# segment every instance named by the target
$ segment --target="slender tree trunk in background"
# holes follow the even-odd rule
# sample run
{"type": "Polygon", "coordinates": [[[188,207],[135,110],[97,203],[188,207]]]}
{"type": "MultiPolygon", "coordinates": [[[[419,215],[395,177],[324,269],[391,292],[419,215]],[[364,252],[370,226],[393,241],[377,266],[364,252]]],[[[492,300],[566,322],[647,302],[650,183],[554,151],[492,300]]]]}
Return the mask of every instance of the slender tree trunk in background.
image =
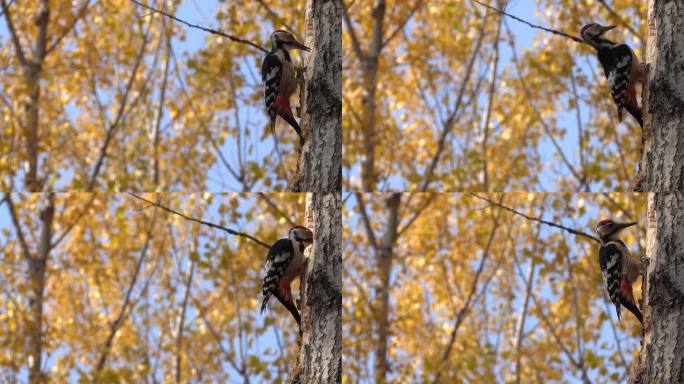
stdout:
{"type": "Polygon", "coordinates": [[[389,370],[389,366],[387,358],[387,350],[389,335],[389,301],[390,281],[393,258],[393,249],[396,241],[399,222],[399,208],[401,197],[400,193],[395,193],[386,198],[387,216],[387,221],[384,234],[376,250],[376,263],[379,281],[379,285],[376,289],[376,300],[373,306],[377,329],[374,350],[375,365],[374,369],[375,373],[375,383],[381,384],[387,382],[387,374],[389,370]]]}
{"type": "Polygon", "coordinates": [[[314,231],[314,243],[308,250],[308,262],[302,277],[301,291],[302,303],[302,333],[297,361],[288,378],[287,383],[340,383],[342,372],[342,295],[341,291],[342,281],[342,224],[341,197],[337,192],[330,194],[311,194],[307,195],[306,214],[306,226],[314,231]]]}
{"type": "Polygon", "coordinates": [[[14,47],[17,59],[22,68],[28,96],[25,106],[25,115],[22,123],[26,144],[26,154],[28,162],[28,168],[25,178],[25,191],[38,192],[41,188],[40,181],[38,177],[39,149],[39,119],[41,87],[40,83],[47,46],[47,28],[49,20],[49,0],[42,0],[35,18],[35,23],[37,30],[31,55],[27,55],[27,49],[22,45],[14,25],[13,17],[18,17],[12,14],[6,0],[0,0],[1,10],[4,15],[14,47]]]}
{"type": "Polygon", "coordinates": [[[329,193],[341,191],[342,128],[341,123],[342,102],[341,75],[342,67],[341,26],[342,5],[340,0],[308,0],[306,7],[306,33],[305,44],[313,49],[306,57],[305,88],[301,94],[303,134],[307,137],[298,161],[297,170],[290,183],[289,190],[295,192],[314,192],[329,193]]]}
{"type": "Polygon", "coordinates": [[[376,105],[377,75],[380,53],[382,49],[383,35],[384,27],[383,27],[386,8],[386,4],[385,0],[377,0],[374,6],[372,14],[373,22],[373,30],[369,47],[367,52],[363,57],[358,57],[362,64],[363,74],[363,89],[364,89],[362,118],[363,128],[363,135],[364,157],[362,161],[361,168],[362,189],[365,193],[375,191],[376,187],[375,160],[375,148],[376,144],[375,125],[376,105]]]}
{"type": "Polygon", "coordinates": [[[632,186],[635,191],[654,192],[684,191],[684,7],[680,0],[650,0],[648,16],[648,42],[644,61],[650,66],[647,76],[647,85],[644,90],[644,148],[639,171],[634,180],[632,186]]]}
{"type": "Polygon", "coordinates": [[[684,228],[684,193],[670,194],[658,193],[649,195],[648,206],[647,253],[650,258],[644,282],[643,296],[644,328],[644,337],[639,357],[634,365],[630,382],[648,384],[684,383],[684,228]]]}
{"type": "Polygon", "coordinates": [[[28,347],[30,359],[29,368],[29,383],[40,383],[45,382],[41,372],[42,364],[43,325],[44,293],[46,282],[46,275],[47,263],[49,255],[53,221],[55,210],[54,201],[54,197],[51,193],[48,197],[48,204],[40,213],[41,230],[36,254],[29,258],[28,262],[30,290],[29,302],[30,312],[30,316],[27,329],[28,335],[28,347]]]}

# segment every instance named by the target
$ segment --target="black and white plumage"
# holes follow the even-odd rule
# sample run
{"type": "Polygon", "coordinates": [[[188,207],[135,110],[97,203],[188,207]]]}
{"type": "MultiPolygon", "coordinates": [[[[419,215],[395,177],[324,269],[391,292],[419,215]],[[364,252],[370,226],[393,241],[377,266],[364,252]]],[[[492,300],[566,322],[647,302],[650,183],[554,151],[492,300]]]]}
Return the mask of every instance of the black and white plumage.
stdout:
{"type": "Polygon", "coordinates": [[[617,234],[623,229],[637,224],[633,222],[627,223],[619,223],[609,219],[599,221],[596,226],[596,231],[601,241],[601,246],[599,250],[599,262],[606,288],[611,302],[615,305],[618,321],[621,322],[621,306],[623,306],[633,313],[638,320],[643,324],[643,318],[634,298],[632,289],[632,285],[641,273],[641,265],[633,260],[627,247],[623,241],[617,238],[617,234]]]}
{"type": "Polygon", "coordinates": [[[584,26],[581,30],[582,39],[597,50],[597,55],[610,89],[614,101],[617,107],[618,119],[622,121],[622,109],[626,109],[637,121],[643,128],[643,116],[636,97],[636,83],[643,83],[644,75],[637,57],[627,44],[611,42],[602,35],[616,26],[602,26],[596,23],[592,23],[584,26]]]}
{"type": "Polygon", "coordinates": [[[307,246],[311,245],[313,241],[313,233],[307,228],[300,226],[295,226],[290,229],[287,239],[279,239],[272,245],[269,251],[264,269],[265,273],[262,290],[263,298],[261,309],[261,314],[264,311],[271,296],[275,296],[278,301],[289,311],[301,328],[301,322],[299,313],[293,301],[291,290],[291,282],[300,276],[305,260],[303,253],[307,246]]]}
{"type": "Polygon", "coordinates": [[[275,124],[277,116],[281,117],[295,130],[299,137],[301,146],[304,142],[300,126],[295,119],[290,106],[290,98],[295,92],[297,88],[295,73],[290,54],[290,50],[295,49],[310,51],[308,47],[301,43],[289,32],[282,30],[276,30],[271,35],[271,50],[264,59],[261,69],[262,81],[264,85],[264,98],[267,111],[269,116],[272,134],[275,130],[275,124]]]}

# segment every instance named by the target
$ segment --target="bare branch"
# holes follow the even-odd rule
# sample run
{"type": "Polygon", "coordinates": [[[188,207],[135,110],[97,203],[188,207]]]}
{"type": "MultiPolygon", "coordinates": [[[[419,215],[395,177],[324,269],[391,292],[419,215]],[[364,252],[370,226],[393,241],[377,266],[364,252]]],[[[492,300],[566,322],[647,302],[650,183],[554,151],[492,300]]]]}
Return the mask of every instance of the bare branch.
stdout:
{"type": "Polygon", "coordinates": [[[70,32],[74,29],[79,20],[82,19],[90,4],[90,0],[86,0],[82,7],[78,10],[77,14],[71,24],[64,30],[62,34],[58,36],[52,44],[46,49],[45,54],[46,56],[57,47],[60,43],[68,34],[70,32]]]}
{"type": "Polygon", "coordinates": [[[144,53],[146,49],[149,39],[148,40],[149,28],[146,33],[141,47],[136,58],[136,61],[132,70],[125,89],[114,121],[109,127],[106,134],[105,140],[100,150],[100,154],[91,174],[88,184],[87,189],[88,192],[92,192],[95,186],[96,181],[107,154],[108,147],[121,121],[128,103],[127,104],[128,97],[135,81],[136,75],[143,60],[144,53]]]}
{"type": "MultiPolygon", "coordinates": [[[[498,212],[494,219],[488,240],[479,263],[475,276],[471,284],[469,294],[460,310],[456,313],[454,325],[451,332],[449,341],[440,361],[440,365],[446,363],[449,358],[459,330],[470,308],[477,291],[477,286],[480,278],[484,270],[496,232],[499,226],[500,213],[498,212]]],[[[440,382],[440,378],[443,370],[439,369],[433,381],[433,384],[440,382]]],[[[502,193],[499,204],[503,201],[504,196],[502,193]]]]}
{"type": "Polygon", "coordinates": [[[420,189],[422,192],[426,191],[433,177],[436,166],[446,145],[446,140],[454,125],[457,114],[460,112],[461,106],[468,82],[469,82],[477,55],[478,55],[483,38],[485,29],[483,25],[480,29],[478,39],[473,50],[473,52],[467,67],[465,77],[461,85],[453,111],[448,117],[444,124],[442,133],[438,143],[438,147],[430,165],[425,174],[425,179],[420,189]]]}
{"type": "Polygon", "coordinates": [[[558,35],[563,37],[568,38],[578,43],[585,44],[583,40],[576,36],[570,35],[564,32],[534,24],[527,21],[518,17],[508,13],[500,9],[481,2],[477,0],[471,0],[474,2],[491,10],[495,11],[499,13],[507,16],[517,21],[525,24],[533,28],[538,29],[558,35]]]}
{"type": "Polygon", "coordinates": [[[534,221],[553,227],[564,230],[572,234],[590,239],[600,244],[600,240],[594,236],[578,230],[574,229],[549,221],[527,215],[521,212],[509,207],[503,205],[483,196],[481,196],[475,193],[469,192],[468,194],[479,199],[487,202],[490,204],[513,213],[520,216],[524,217],[525,219],[534,221]]]}
{"type": "Polygon", "coordinates": [[[118,315],[115,320],[111,323],[108,336],[104,344],[102,352],[93,373],[94,379],[101,372],[105,365],[110,352],[115,337],[121,327],[125,322],[129,308],[132,292],[135,287],[137,281],[144,261],[145,261],[152,237],[153,237],[152,233],[154,228],[157,217],[155,213],[147,231],[144,244],[137,261],[135,270],[131,279],[118,315]]]}
{"type": "Polygon", "coordinates": [[[28,246],[24,236],[12,201],[11,195],[8,191],[4,196],[4,201],[6,201],[11,218],[13,224],[23,252],[26,259],[29,262],[32,258],[31,253],[28,246]]]}
{"type": "Polygon", "coordinates": [[[212,228],[219,229],[224,231],[232,235],[237,236],[244,237],[255,242],[265,248],[270,248],[270,246],[264,242],[248,234],[231,229],[218,224],[213,223],[191,217],[171,208],[162,205],[144,198],[133,193],[129,192],[128,194],[133,197],[161,209],[173,214],[177,215],[188,221],[189,221],[208,226],[212,228]]]}
{"type": "Polygon", "coordinates": [[[178,328],[176,344],[176,383],[181,383],[182,370],[181,366],[182,364],[182,355],[181,351],[182,343],[183,331],[185,322],[187,307],[195,271],[196,263],[195,261],[192,261],[189,276],[186,283],[184,298],[182,304],[181,314],[180,321],[178,325],[178,328]]]}
{"type": "Polygon", "coordinates": [[[87,212],[94,201],[95,197],[97,197],[97,193],[91,193],[88,201],[83,208],[76,217],[76,219],[63,231],[61,235],[57,236],[57,239],[51,243],[50,248],[53,249],[58,246],[58,245],[70,232],[80,220],[81,218],[85,217],[87,212]]]}
{"type": "Polygon", "coordinates": [[[434,200],[437,195],[431,193],[428,198],[426,202],[419,208],[403,227],[398,230],[397,237],[398,238],[407,230],[408,230],[415,221],[422,213],[434,200]]]}
{"type": "Polygon", "coordinates": [[[381,46],[384,48],[399,34],[417,11],[423,4],[423,0],[418,0],[407,16],[405,18],[386,39],[382,42],[381,46]]]}
{"type": "Polygon", "coordinates": [[[213,34],[219,35],[227,38],[235,42],[248,45],[261,51],[267,54],[268,50],[261,46],[257,44],[247,40],[228,34],[224,32],[209,28],[204,27],[190,23],[184,20],[180,19],[173,15],[140,2],[136,0],[129,0],[134,3],[153,12],[160,14],[171,19],[175,21],[183,24],[191,28],[197,29],[213,34]]]}
{"type": "Polygon", "coordinates": [[[355,194],[364,225],[367,233],[368,239],[373,248],[376,250],[378,249],[378,245],[368,216],[363,198],[361,193],[358,192],[355,194]]]}
{"type": "Polygon", "coordinates": [[[257,196],[265,202],[274,212],[276,216],[284,218],[289,224],[293,226],[297,225],[287,214],[287,213],[282,210],[269,198],[267,194],[263,193],[258,193],[257,196]]]}
{"type": "Polygon", "coordinates": [[[0,5],[2,5],[2,9],[6,20],[7,26],[11,36],[20,64],[26,69],[28,66],[28,62],[25,55],[17,34],[16,30],[12,21],[10,12],[9,7],[12,3],[7,4],[6,0],[0,0],[0,5]]]}
{"type": "Polygon", "coordinates": [[[347,30],[349,31],[353,49],[356,54],[358,59],[362,60],[365,56],[361,48],[361,45],[356,34],[355,30],[348,12],[347,4],[346,6],[343,1],[342,7],[344,20],[347,26],[347,30]]]}

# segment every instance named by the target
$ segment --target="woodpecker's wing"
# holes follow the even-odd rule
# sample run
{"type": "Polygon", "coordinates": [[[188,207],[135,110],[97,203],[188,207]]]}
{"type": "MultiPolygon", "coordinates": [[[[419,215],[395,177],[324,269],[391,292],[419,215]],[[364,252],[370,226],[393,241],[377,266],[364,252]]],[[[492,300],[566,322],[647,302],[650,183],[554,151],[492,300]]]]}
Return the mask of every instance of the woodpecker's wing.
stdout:
{"type": "Polygon", "coordinates": [[[265,269],[265,273],[262,290],[263,298],[261,312],[263,312],[270,297],[277,288],[278,284],[288,265],[293,258],[294,254],[292,243],[289,239],[280,239],[273,244],[269,250],[264,269],[265,269]]]}
{"type": "Polygon", "coordinates": [[[625,44],[621,44],[599,50],[598,57],[606,77],[614,100],[617,105],[620,112],[627,97],[627,88],[629,84],[632,66],[634,57],[631,48],[625,44]]]}
{"type": "Polygon", "coordinates": [[[275,105],[279,90],[283,69],[283,65],[275,53],[268,53],[264,59],[261,69],[262,81],[264,85],[264,98],[267,111],[271,120],[271,129],[273,133],[276,114],[276,110],[275,105]]]}
{"type": "Polygon", "coordinates": [[[602,245],[599,251],[599,261],[604,280],[611,302],[616,305],[616,309],[619,322],[621,318],[620,302],[621,304],[619,289],[622,273],[622,255],[621,250],[616,242],[609,242],[603,245],[602,245]]]}

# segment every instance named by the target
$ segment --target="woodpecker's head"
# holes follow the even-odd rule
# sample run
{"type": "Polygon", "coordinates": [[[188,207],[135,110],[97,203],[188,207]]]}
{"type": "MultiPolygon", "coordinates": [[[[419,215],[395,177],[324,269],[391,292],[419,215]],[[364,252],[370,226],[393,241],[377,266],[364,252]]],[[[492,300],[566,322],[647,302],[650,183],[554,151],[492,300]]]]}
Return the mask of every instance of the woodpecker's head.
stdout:
{"type": "Polygon", "coordinates": [[[313,243],[313,234],[311,230],[302,226],[293,226],[289,231],[288,238],[294,243],[301,244],[305,248],[313,243]]]}
{"type": "Polygon", "coordinates": [[[287,50],[296,49],[300,49],[306,51],[311,51],[311,49],[303,44],[297,40],[293,34],[287,31],[283,30],[275,30],[271,35],[271,42],[273,48],[282,48],[287,50]]]}
{"type": "Polygon", "coordinates": [[[597,23],[591,23],[582,27],[580,34],[583,40],[587,43],[596,48],[600,46],[602,42],[610,42],[603,37],[604,33],[616,27],[614,26],[603,26],[597,23]]]}
{"type": "Polygon", "coordinates": [[[635,222],[630,222],[624,223],[616,222],[610,219],[606,219],[604,220],[600,220],[596,225],[595,230],[601,239],[608,239],[620,232],[622,229],[638,224],[635,222]]]}

